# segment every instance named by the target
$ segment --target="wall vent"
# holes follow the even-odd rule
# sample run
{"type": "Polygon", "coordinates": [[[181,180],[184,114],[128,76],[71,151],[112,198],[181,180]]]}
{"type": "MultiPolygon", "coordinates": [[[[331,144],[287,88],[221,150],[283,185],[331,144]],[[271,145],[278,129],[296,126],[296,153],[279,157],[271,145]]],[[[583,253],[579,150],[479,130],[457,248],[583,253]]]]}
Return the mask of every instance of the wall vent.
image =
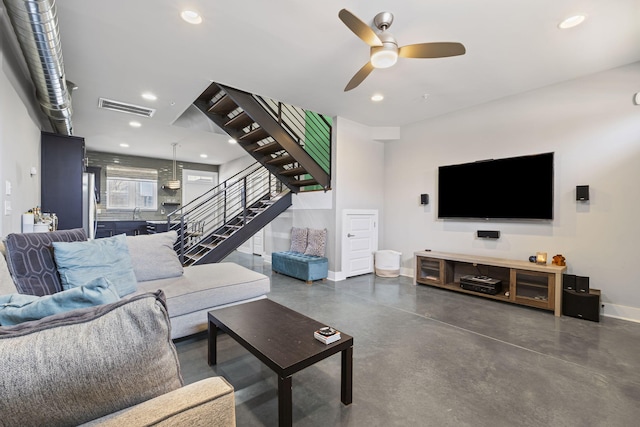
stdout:
{"type": "Polygon", "coordinates": [[[156,110],[145,107],[107,99],[103,98],[99,98],[99,103],[98,107],[101,108],[125,113],[132,114],[144,117],[152,117],[156,110]]]}

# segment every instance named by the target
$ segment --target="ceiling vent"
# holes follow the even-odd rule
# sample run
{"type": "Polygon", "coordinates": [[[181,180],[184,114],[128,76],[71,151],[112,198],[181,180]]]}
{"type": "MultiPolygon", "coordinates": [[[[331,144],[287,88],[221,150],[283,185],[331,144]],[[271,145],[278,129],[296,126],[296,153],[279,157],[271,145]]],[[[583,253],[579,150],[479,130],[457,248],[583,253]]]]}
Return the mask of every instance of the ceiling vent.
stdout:
{"type": "Polygon", "coordinates": [[[132,114],[144,117],[152,117],[156,110],[141,106],[130,104],[125,103],[118,101],[111,100],[103,98],[99,98],[99,108],[107,109],[111,110],[125,113],[132,114]]]}

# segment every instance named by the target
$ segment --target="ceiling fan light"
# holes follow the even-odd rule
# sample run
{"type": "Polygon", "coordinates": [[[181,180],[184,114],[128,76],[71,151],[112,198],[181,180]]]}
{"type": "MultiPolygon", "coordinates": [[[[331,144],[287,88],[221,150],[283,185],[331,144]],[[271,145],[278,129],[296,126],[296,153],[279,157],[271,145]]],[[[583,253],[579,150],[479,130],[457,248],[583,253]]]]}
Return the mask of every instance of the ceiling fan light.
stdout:
{"type": "Polygon", "coordinates": [[[390,46],[385,45],[381,47],[372,47],[370,61],[374,68],[388,68],[392,66],[397,62],[398,56],[397,46],[394,45],[390,46]]]}

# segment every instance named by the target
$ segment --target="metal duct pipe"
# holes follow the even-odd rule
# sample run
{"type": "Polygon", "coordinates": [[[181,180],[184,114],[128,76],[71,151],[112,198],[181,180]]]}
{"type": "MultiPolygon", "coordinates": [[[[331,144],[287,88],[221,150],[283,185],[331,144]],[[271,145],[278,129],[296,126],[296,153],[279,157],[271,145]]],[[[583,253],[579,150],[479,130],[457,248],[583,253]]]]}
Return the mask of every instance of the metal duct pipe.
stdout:
{"type": "Polygon", "coordinates": [[[36,95],[43,111],[50,120],[56,133],[67,135],[73,135],[71,119],[72,112],[70,95],[65,77],[59,32],[56,9],[54,0],[27,1],[23,0],[3,0],[36,89],[36,95]]]}

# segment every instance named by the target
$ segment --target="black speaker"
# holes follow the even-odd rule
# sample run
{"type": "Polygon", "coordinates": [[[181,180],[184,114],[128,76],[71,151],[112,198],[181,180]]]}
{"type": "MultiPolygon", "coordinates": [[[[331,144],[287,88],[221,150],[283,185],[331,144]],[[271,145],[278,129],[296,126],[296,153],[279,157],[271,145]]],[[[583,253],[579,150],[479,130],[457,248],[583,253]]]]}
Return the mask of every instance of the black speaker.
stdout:
{"type": "Polygon", "coordinates": [[[427,194],[421,194],[420,196],[421,204],[423,205],[427,205],[429,202],[429,195],[427,194]]]}
{"type": "Polygon", "coordinates": [[[576,277],[575,275],[567,274],[563,274],[562,279],[562,285],[564,290],[568,290],[575,291],[576,289],[576,277]]]}
{"type": "Polygon", "coordinates": [[[500,231],[494,230],[477,230],[477,237],[479,238],[494,239],[498,239],[500,236],[500,231]]]}
{"type": "Polygon", "coordinates": [[[576,284],[575,289],[577,292],[584,293],[589,293],[589,277],[581,276],[576,276],[576,284]]]}
{"type": "Polygon", "coordinates": [[[589,186],[587,185],[578,185],[580,186],[576,186],[576,200],[579,201],[588,201],[589,199],[589,186]]]}
{"type": "Polygon", "coordinates": [[[596,290],[592,290],[592,293],[583,293],[567,290],[563,290],[562,311],[563,315],[599,322],[600,318],[600,292],[596,290]]]}

